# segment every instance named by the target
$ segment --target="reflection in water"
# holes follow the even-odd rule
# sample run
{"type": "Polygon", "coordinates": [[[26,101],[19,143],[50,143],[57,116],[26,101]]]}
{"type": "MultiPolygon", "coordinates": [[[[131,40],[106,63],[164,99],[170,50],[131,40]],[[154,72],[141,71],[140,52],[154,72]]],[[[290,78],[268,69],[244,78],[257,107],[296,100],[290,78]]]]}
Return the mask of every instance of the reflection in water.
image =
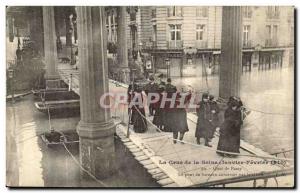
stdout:
{"type": "MultiPolygon", "coordinates": [[[[21,101],[16,103],[13,107],[7,102],[7,133],[14,133],[7,141],[13,141],[14,137],[17,141],[15,146],[11,145],[7,143],[9,151],[18,153],[12,160],[12,156],[8,157],[9,161],[19,166],[17,170],[8,170],[7,174],[11,179],[19,177],[19,184],[17,180],[13,183],[8,182],[8,185],[23,186],[35,186],[58,187],[101,187],[101,185],[91,178],[82,180],[80,177],[80,168],[66,151],[63,146],[47,147],[38,135],[49,129],[48,116],[37,111],[34,107],[33,101],[31,96],[27,96],[21,101]]],[[[122,143],[115,139],[117,163],[118,167],[116,173],[103,181],[109,186],[116,187],[155,187],[159,186],[151,177],[142,166],[138,164],[134,158],[126,150],[122,143]]],[[[53,117],[51,124],[55,130],[65,132],[74,132],[80,117],[70,117],[66,116],[62,117],[53,117]]],[[[67,147],[77,160],[79,160],[78,144],[68,144],[67,147]]]]}

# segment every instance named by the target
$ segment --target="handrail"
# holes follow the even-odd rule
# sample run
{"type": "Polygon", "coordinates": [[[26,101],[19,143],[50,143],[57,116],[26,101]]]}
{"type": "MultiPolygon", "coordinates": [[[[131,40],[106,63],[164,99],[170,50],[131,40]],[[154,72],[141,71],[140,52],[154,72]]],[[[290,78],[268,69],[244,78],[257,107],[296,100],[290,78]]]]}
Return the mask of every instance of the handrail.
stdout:
{"type": "Polygon", "coordinates": [[[218,180],[207,182],[196,184],[189,187],[207,187],[211,186],[222,185],[234,183],[249,181],[261,179],[274,178],[282,176],[293,175],[294,173],[294,167],[292,168],[279,170],[268,172],[263,172],[252,175],[239,176],[231,178],[218,180]]]}
{"type": "Polygon", "coordinates": [[[288,149],[290,150],[285,150],[278,152],[271,153],[271,155],[277,155],[283,153],[291,152],[295,150],[293,149],[288,149]]]}

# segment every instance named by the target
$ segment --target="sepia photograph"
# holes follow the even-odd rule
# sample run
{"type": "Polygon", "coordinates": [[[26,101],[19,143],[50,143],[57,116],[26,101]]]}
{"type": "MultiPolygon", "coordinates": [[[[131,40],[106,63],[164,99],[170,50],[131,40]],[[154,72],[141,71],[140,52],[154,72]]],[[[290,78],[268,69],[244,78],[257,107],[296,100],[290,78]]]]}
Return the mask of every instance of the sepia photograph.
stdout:
{"type": "Polygon", "coordinates": [[[5,6],[5,24],[6,100],[5,106],[6,119],[5,139],[6,149],[6,187],[11,188],[136,188],[177,189],[264,188],[268,189],[295,188],[296,100],[295,33],[296,7],[289,5],[242,6],[234,5],[140,5],[109,5],[39,6],[5,6]]]}

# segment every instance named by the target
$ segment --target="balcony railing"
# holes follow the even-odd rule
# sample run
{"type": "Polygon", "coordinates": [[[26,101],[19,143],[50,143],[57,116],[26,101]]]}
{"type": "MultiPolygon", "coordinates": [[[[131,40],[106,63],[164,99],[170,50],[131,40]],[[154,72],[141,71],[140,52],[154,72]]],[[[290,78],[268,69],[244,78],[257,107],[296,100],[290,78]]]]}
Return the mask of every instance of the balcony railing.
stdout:
{"type": "Polygon", "coordinates": [[[265,43],[265,47],[274,47],[278,46],[278,40],[276,39],[266,39],[265,43]]]}
{"type": "Polygon", "coordinates": [[[208,46],[208,42],[206,41],[196,41],[196,48],[207,48],[208,46]]]}
{"type": "Polygon", "coordinates": [[[156,41],[148,41],[143,44],[143,49],[155,49],[156,47],[156,41]]]}
{"type": "Polygon", "coordinates": [[[267,18],[270,19],[279,19],[280,13],[279,11],[274,11],[268,10],[267,13],[267,18]]]}
{"type": "Polygon", "coordinates": [[[183,46],[183,41],[181,40],[175,40],[173,41],[168,41],[168,48],[171,49],[176,49],[184,47],[183,46]]]}
{"type": "Polygon", "coordinates": [[[251,48],[252,46],[252,41],[250,40],[246,41],[243,41],[243,48],[251,48]]]}

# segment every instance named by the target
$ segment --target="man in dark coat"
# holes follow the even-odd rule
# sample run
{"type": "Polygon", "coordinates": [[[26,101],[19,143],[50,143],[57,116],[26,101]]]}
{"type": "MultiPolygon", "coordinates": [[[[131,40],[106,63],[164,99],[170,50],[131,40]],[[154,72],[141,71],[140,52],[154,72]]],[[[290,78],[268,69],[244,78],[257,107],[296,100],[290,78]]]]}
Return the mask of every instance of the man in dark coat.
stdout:
{"type": "Polygon", "coordinates": [[[215,133],[217,127],[219,127],[219,114],[220,110],[217,103],[214,99],[214,96],[213,95],[209,95],[209,99],[210,111],[211,115],[210,116],[210,120],[212,127],[210,131],[209,140],[210,140],[214,137],[214,133],[215,133]]]}
{"type": "MultiPolygon", "coordinates": [[[[240,143],[240,130],[243,123],[242,117],[241,106],[242,108],[242,103],[238,98],[232,97],[228,103],[228,107],[225,112],[224,117],[225,119],[220,128],[220,135],[217,150],[236,153],[239,153],[240,143]]],[[[230,156],[230,155],[218,152],[217,151],[218,154],[223,155],[230,156]]]]}
{"type": "Polygon", "coordinates": [[[164,124],[164,117],[163,108],[160,107],[162,99],[163,93],[165,89],[163,85],[159,86],[158,95],[159,93],[159,100],[156,104],[155,102],[155,110],[154,114],[153,123],[155,125],[160,129],[158,130],[163,130],[164,124]]]}
{"type": "Polygon", "coordinates": [[[163,85],[164,86],[167,84],[162,80],[163,76],[163,74],[160,74],[158,77],[158,82],[159,86],[163,85]]]}
{"type": "Polygon", "coordinates": [[[209,143],[210,132],[212,128],[211,119],[211,114],[209,102],[209,97],[208,93],[204,93],[202,96],[202,101],[198,104],[199,106],[197,109],[197,113],[198,117],[196,130],[195,135],[197,142],[197,144],[200,144],[200,138],[204,138],[205,140],[205,146],[212,147],[209,143]]]}
{"type": "MultiPolygon", "coordinates": [[[[154,78],[152,76],[149,78],[150,82],[145,86],[145,92],[147,96],[147,98],[149,94],[158,93],[159,86],[158,84],[154,82],[154,78]]],[[[156,106],[153,102],[149,104],[149,110],[150,116],[153,116],[154,112],[155,110],[156,112],[155,106],[156,106]]],[[[154,98],[154,96],[151,96],[150,100],[153,100],[154,98]]]]}
{"type": "Polygon", "coordinates": [[[177,93],[176,99],[174,112],[173,114],[174,116],[172,129],[173,135],[173,143],[175,143],[177,142],[178,134],[179,132],[179,139],[183,145],[183,142],[182,142],[185,132],[189,131],[187,121],[187,114],[185,106],[188,104],[191,98],[191,93],[186,93],[180,92],[182,93],[177,93]],[[180,104],[183,100],[184,101],[184,105],[180,104]]]}
{"type": "Polygon", "coordinates": [[[132,112],[131,119],[133,126],[134,131],[137,133],[142,133],[146,132],[147,128],[147,121],[145,117],[145,111],[143,105],[144,104],[137,104],[137,102],[141,100],[142,101],[143,101],[142,90],[139,86],[135,86],[134,91],[131,98],[132,105],[131,112],[132,112]],[[136,97],[140,97],[140,100],[138,100],[138,98],[136,97]],[[137,100],[135,101],[132,100],[137,100]]]}
{"type": "MultiPolygon", "coordinates": [[[[175,108],[171,106],[171,101],[166,101],[165,104],[164,108],[163,106],[164,120],[164,131],[167,132],[172,132],[172,128],[175,123],[174,124],[174,120],[176,120],[176,117],[174,117],[175,108]]],[[[175,86],[171,84],[171,80],[169,77],[167,80],[167,83],[165,87],[165,91],[168,99],[171,99],[174,94],[176,95],[177,90],[176,86],[175,86]]]]}

